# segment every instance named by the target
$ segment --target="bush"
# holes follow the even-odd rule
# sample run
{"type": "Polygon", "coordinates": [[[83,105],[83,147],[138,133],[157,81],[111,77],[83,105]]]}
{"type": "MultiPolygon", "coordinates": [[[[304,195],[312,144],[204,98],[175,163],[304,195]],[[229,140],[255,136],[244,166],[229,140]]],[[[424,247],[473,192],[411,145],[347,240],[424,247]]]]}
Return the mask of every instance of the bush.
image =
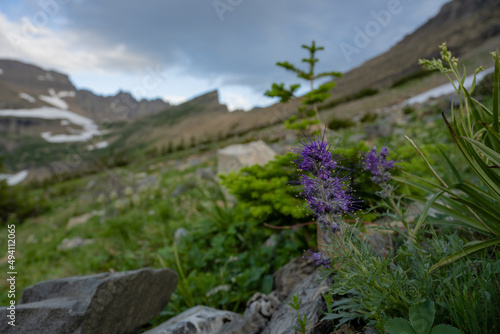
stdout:
{"type": "Polygon", "coordinates": [[[318,109],[321,110],[329,109],[333,108],[338,105],[363,98],[364,97],[375,95],[379,93],[379,89],[369,88],[365,88],[355,93],[336,99],[319,106],[318,109]]]}
{"type": "Polygon", "coordinates": [[[394,82],[391,86],[393,88],[400,86],[406,83],[415,79],[423,78],[428,76],[435,72],[436,71],[432,71],[424,69],[421,69],[417,71],[403,77],[394,82]]]}
{"type": "Polygon", "coordinates": [[[355,122],[349,119],[344,119],[334,118],[330,120],[328,124],[328,128],[332,130],[337,130],[351,127],[355,125],[355,122]]]}
{"type": "Polygon", "coordinates": [[[294,154],[289,153],[282,156],[278,156],[273,160],[264,166],[255,165],[250,167],[245,167],[237,172],[232,172],[226,175],[219,175],[222,185],[228,188],[229,192],[237,198],[239,203],[244,209],[249,211],[250,215],[257,220],[277,223],[281,225],[290,225],[290,221],[303,222],[309,219],[302,207],[304,202],[298,198],[299,191],[294,187],[295,175],[295,170],[290,162],[295,159],[294,154]]]}
{"type": "Polygon", "coordinates": [[[367,112],[369,113],[365,113],[360,120],[360,122],[365,123],[369,123],[375,121],[378,117],[378,115],[377,114],[372,112],[367,112]]]}

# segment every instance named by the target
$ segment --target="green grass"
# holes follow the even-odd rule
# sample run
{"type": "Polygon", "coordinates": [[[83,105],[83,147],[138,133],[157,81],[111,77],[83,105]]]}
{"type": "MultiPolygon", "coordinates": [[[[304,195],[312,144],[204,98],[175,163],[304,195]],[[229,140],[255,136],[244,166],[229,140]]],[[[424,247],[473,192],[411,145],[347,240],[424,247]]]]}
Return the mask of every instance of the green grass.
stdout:
{"type": "MultiPolygon", "coordinates": [[[[231,206],[224,201],[218,184],[211,180],[196,180],[195,173],[196,168],[214,165],[215,159],[209,160],[200,165],[180,171],[172,167],[173,161],[200,152],[197,147],[161,156],[147,158],[140,148],[126,154],[132,158],[127,166],[101,168],[87,174],[57,178],[46,182],[18,189],[26,199],[43,198],[49,205],[44,213],[17,224],[17,292],[40,281],[75,275],[87,275],[110,270],[121,271],[150,267],[157,268],[168,267],[180,272],[178,287],[166,309],[154,323],[158,323],[198,303],[229,310],[242,311],[248,298],[256,291],[269,292],[272,287],[271,274],[294,257],[298,256],[314,242],[314,236],[306,228],[295,231],[278,232],[266,228],[241,205],[231,206]],[[62,251],[57,250],[63,239],[75,237],[93,239],[94,243],[74,250],[62,251]],[[93,211],[103,211],[102,215],[93,216],[87,223],[68,230],[66,226],[69,218],[93,211]],[[157,178],[156,185],[141,187],[137,174],[144,171],[157,178]],[[174,246],[174,233],[181,226],[189,232],[174,246]],[[170,195],[178,186],[185,186],[186,191],[174,198],[170,195]],[[229,285],[229,290],[206,295],[215,287],[229,285]],[[277,247],[261,247],[268,238],[275,238],[277,247]],[[163,167],[150,171],[148,166],[163,162],[163,167]],[[132,196],[125,193],[127,186],[133,190],[132,196]]],[[[455,155],[437,107],[416,112],[408,116],[415,117],[402,130],[415,141],[441,174],[437,141],[453,161],[455,155]]],[[[362,141],[365,147],[388,145],[394,149],[400,166],[416,175],[426,172],[425,164],[403,136],[394,134],[388,137],[362,141]]],[[[342,150],[356,150],[360,143],[349,143],[349,137],[363,132],[363,124],[335,131],[342,150]]],[[[208,149],[212,151],[219,147],[245,139],[235,136],[221,141],[208,143],[208,149]]],[[[7,282],[0,282],[0,306],[8,302],[6,294],[7,282]]],[[[101,159],[110,154],[117,145],[97,153],[93,158],[101,159]]],[[[123,131],[122,143],[134,132],[131,125],[123,131]]],[[[36,143],[27,141],[26,146],[32,154],[37,149],[36,143]]],[[[6,238],[0,238],[0,249],[6,249],[6,238]]],[[[456,165],[461,173],[470,173],[464,166],[456,165]]],[[[0,270],[7,272],[7,263],[1,263],[0,270]]],[[[385,121],[379,117],[373,123],[385,121]]]]}

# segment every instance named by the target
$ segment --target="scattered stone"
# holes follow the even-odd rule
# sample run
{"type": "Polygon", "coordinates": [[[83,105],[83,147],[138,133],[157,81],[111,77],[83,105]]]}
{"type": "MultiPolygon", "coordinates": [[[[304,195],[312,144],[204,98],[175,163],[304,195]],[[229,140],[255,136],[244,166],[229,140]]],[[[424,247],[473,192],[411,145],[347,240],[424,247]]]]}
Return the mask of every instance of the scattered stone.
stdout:
{"type": "Polygon", "coordinates": [[[375,334],[378,332],[372,327],[368,327],[364,330],[363,334],[375,334]]]}
{"type": "Polygon", "coordinates": [[[356,333],[354,329],[350,325],[346,324],[343,324],[339,329],[335,330],[332,334],[354,334],[356,333]]]}
{"type": "Polygon", "coordinates": [[[146,189],[152,188],[153,187],[157,185],[158,181],[158,177],[154,175],[150,175],[144,177],[137,182],[137,188],[141,190],[139,191],[143,191],[146,189]]]}
{"type": "MultiPolygon", "coordinates": [[[[113,273],[105,273],[88,276],[78,276],[42,282],[28,288],[23,292],[20,302],[16,307],[16,326],[12,327],[5,321],[0,321],[0,333],[8,334],[21,333],[54,334],[70,333],[87,334],[110,334],[133,333],[158,315],[168,302],[177,285],[177,274],[169,269],[159,269],[155,270],[147,268],[133,271],[113,273]]],[[[2,307],[0,313],[6,319],[6,308],[2,307]]]]}
{"type": "Polygon", "coordinates": [[[375,138],[384,138],[390,136],[392,132],[392,126],[390,122],[384,122],[384,123],[372,125],[365,125],[364,127],[364,131],[368,137],[372,139],[375,138]]]}
{"type": "Polygon", "coordinates": [[[189,190],[189,188],[185,186],[181,185],[178,185],[175,190],[171,193],[171,197],[176,197],[189,190]]]}
{"type": "Polygon", "coordinates": [[[392,252],[393,248],[392,240],[391,235],[392,231],[387,231],[379,230],[372,228],[368,228],[362,234],[365,239],[372,247],[374,252],[378,255],[382,257],[386,257],[392,252]]]}
{"type": "Polygon", "coordinates": [[[57,246],[57,250],[62,251],[69,250],[84,246],[91,244],[95,242],[93,239],[84,239],[80,237],[77,237],[73,238],[66,238],[62,240],[61,244],[57,246]]]}
{"type": "Polygon", "coordinates": [[[215,178],[216,175],[213,169],[211,168],[200,168],[195,171],[195,173],[196,177],[200,180],[209,180],[215,178]]]}
{"type": "Polygon", "coordinates": [[[93,180],[89,181],[86,187],[88,191],[89,190],[92,189],[96,184],[97,183],[96,180],[92,179],[93,180]]]}
{"type": "Polygon", "coordinates": [[[69,229],[73,227],[87,223],[91,218],[97,215],[101,215],[104,213],[101,211],[91,211],[93,212],[83,214],[83,215],[78,216],[70,218],[67,223],[66,228],[69,229]]]}
{"type": "Polygon", "coordinates": [[[142,334],[221,334],[228,333],[227,328],[233,325],[234,322],[241,322],[244,318],[239,314],[227,311],[223,311],[204,306],[196,306],[182,313],[153,329],[145,332],[142,334]]]}
{"type": "Polygon", "coordinates": [[[361,134],[354,134],[350,136],[345,140],[350,143],[358,143],[365,140],[366,139],[366,135],[363,133],[359,133],[361,134]]]}
{"type": "MultiPolygon", "coordinates": [[[[298,296],[301,301],[301,306],[298,313],[306,316],[308,321],[312,324],[318,324],[323,316],[323,313],[326,309],[326,305],[321,293],[325,293],[328,288],[327,280],[321,280],[320,272],[316,271],[297,286],[290,295],[298,294],[298,296]]],[[[278,310],[274,313],[269,323],[262,332],[262,334],[291,334],[295,333],[294,326],[297,326],[297,315],[295,310],[290,307],[287,303],[282,303],[278,310]]],[[[325,321],[308,331],[309,334],[331,333],[331,321],[325,321]]]]}
{"type": "Polygon", "coordinates": [[[226,292],[231,290],[231,286],[227,284],[222,284],[224,285],[220,285],[213,288],[206,293],[206,297],[211,297],[209,296],[215,295],[222,291],[226,292]]]}
{"type": "Polygon", "coordinates": [[[276,234],[273,234],[264,242],[263,246],[266,247],[271,248],[275,248],[277,246],[278,238],[276,234]]]}
{"type": "Polygon", "coordinates": [[[232,145],[219,150],[218,153],[218,173],[227,173],[231,171],[236,171],[243,167],[256,164],[263,165],[272,160],[276,154],[266,143],[261,140],[245,144],[232,145]]]}
{"type": "Polygon", "coordinates": [[[176,230],[174,234],[174,240],[175,244],[179,244],[181,239],[186,236],[188,235],[188,233],[186,229],[181,227],[176,230]]]}

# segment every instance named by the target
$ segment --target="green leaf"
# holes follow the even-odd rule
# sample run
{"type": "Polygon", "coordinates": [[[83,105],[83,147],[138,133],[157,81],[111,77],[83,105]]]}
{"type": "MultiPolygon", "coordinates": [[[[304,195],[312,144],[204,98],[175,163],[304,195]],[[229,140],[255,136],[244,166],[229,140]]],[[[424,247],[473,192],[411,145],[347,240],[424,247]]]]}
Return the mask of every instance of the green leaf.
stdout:
{"type": "Polygon", "coordinates": [[[442,191],[437,193],[426,203],[426,204],[421,213],[415,227],[412,232],[411,234],[411,238],[415,238],[418,231],[420,229],[426,218],[429,210],[430,208],[434,203],[444,192],[442,191]]]}
{"type": "Polygon", "coordinates": [[[499,99],[500,91],[500,53],[497,48],[494,59],[495,63],[494,77],[493,90],[493,129],[496,133],[500,133],[499,124],[499,113],[500,103],[499,99]]]}
{"type": "Polygon", "coordinates": [[[410,311],[409,315],[411,324],[414,330],[419,334],[429,334],[431,328],[434,321],[435,311],[434,303],[428,298],[423,302],[419,303],[410,307],[410,311]]]}
{"type": "Polygon", "coordinates": [[[441,324],[436,326],[431,330],[430,334],[460,334],[461,332],[460,330],[449,325],[443,324],[441,324]]]}
{"type": "Polygon", "coordinates": [[[436,144],[440,152],[443,156],[447,162],[448,165],[458,182],[463,182],[463,180],[460,174],[457,169],[456,170],[455,164],[453,164],[449,158],[441,148],[439,144],[436,144]]]}
{"type": "Polygon", "coordinates": [[[500,237],[496,237],[498,238],[491,239],[487,241],[480,242],[470,246],[464,248],[460,251],[444,258],[439,261],[432,266],[430,270],[431,273],[443,266],[454,262],[464,257],[476,252],[495,245],[500,244],[500,237]]]}
{"type": "Polygon", "coordinates": [[[500,153],[497,152],[488,147],[482,143],[476,140],[466,137],[461,136],[463,137],[462,138],[470,143],[474,146],[486,156],[491,159],[492,162],[494,163],[498,166],[500,166],[500,153]]]}
{"type": "Polygon", "coordinates": [[[385,325],[385,330],[390,334],[421,334],[416,332],[408,321],[404,319],[400,318],[395,318],[387,321],[385,325]]]}
{"type": "Polygon", "coordinates": [[[497,174],[487,167],[482,159],[471,146],[467,145],[465,141],[459,137],[453,129],[444,115],[443,116],[446,124],[455,143],[461,152],[467,162],[473,171],[481,180],[485,186],[487,186],[496,196],[500,198],[500,178],[498,178],[497,174]]]}

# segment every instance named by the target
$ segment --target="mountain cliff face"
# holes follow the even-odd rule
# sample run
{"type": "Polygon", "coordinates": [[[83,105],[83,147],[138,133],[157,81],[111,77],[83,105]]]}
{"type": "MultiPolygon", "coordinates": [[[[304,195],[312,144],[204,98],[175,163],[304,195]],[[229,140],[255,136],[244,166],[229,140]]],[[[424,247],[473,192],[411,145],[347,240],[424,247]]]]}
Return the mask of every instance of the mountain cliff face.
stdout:
{"type": "MultiPolygon", "coordinates": [[[[113,96],[99,96],[87,90],[76,90],[67,75],[11,60],[0,60],[0,111],[7,109],[29,109],[50,107],[67,110],[86,117],[96,123],[74,122],[69,125],[58,119],[0,117],[0,154],[7,153],[6,162],[15,172],[22,168],[44,166],[53,161],[64,161],[68,155],[60,152],[62,146],[81,152],[87,150],[88,142],[57,144],[58,136],[71,136],[75,130],[83,135],[87,133],[99,133],[102,124],[120,122],[97,135],[92,137],[93,145],[108,143],[110,151],[159,148],[193,142],[200,143],[261,129],[259,135],[272,136],[281,135],[283,130],[280,124],[291,115],[296,113],[301,99],[246,112],[240,111],[228,112],[227,107],[219,103],[217,91],[210,92],[173,107],[160,100],[146,101],[136,101],[129,93],[121,92],[113,96]],[[54,141],[48,144],[39,135],[44,131],[51,131],[46,137],[54,141]],[[98,131],[94,125],[99,125],[98,131]]],[[[417,59],[438,57],[438,45],[445,41],[453,54],[465,59],[469,68],[478,64],[487,64],[492,59],[487,52],[500,47],[500,0],[455,0],[445,4],[437,15],[411,34],[405,37],[388,51],[368,61],[359,67],[348,72],[338,80],[331,99],[337,99],[356,93],[365,88],[376,88],[381,91],[377,95],[322,110],[321,117],[325,123],[333,116],[349,117],[378,108],[394,105],[424,90],[433,88],[424,82],[413,90],[389,89],[394,82],[420,70],[417,59]],[[482,59],[472,59],[480,54],[482,59]]],[[[441,83],[432,81],[436,86],[441,83]]],[[[376,37],[371,43],[377,43],[376,37]]]]}
{"type": "Polygon", "coordinates": [[[48,71],[36,66],[12,60],[0,59],[0,110],[9,109],[30,109],[44,107],[52,107],[69,110],[96,121],[104,120],[113,122],[137,118],[155,113],[168,108],[169,104],[159,99],[150,101],[146,100],[137,101],[128,93],[120,92],[114,96],[99,96],[87,90],[77,90],[66,75],[53,71],[48,71]]]}
{"type": "MultiPolygon", "coordinates": [[[[338,85],[332,92],[334,98],[354,93],[364,88],[382,88],[387,87],[398,80],[421,69],[417,59],[424,58],[437,58],[439,55],[437,46],[446,41],[448,47],[456,57],[460,57],[493,37],[500,35],[500,0],[455,0],[447,3],[443,6],[438,14],[411,34],[405,37],[388,51],[370,60],[358,67],[350,71],[337,81],[338,85]]],[[[370,43],[377,43],[376,37],[370,43]]]]}

